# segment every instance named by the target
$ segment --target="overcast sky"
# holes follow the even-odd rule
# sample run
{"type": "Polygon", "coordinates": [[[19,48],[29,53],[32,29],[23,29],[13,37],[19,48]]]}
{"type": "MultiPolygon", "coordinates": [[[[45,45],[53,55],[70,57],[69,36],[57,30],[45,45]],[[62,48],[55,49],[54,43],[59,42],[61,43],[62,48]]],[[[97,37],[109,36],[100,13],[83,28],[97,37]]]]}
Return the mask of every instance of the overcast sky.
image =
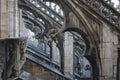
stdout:
{"type": "Polygon", "coordinates": [[[117,0],[113,0],[111,1],[115,3],[115,6],[119,4],[119,1],[117,0]]]}

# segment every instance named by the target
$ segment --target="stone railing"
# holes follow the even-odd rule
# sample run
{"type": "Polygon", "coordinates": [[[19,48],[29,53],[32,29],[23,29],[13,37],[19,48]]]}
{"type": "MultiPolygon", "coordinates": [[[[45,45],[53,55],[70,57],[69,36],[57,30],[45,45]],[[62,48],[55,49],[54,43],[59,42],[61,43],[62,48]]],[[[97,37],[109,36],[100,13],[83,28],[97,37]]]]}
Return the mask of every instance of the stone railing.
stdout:
{"type": "Polygon", "coordinates": [[[61,24],[63,24],[64,18],[64,14],[63,16],[62,11],[59,7],[59,10],[56,5],[55,4],[53,8],[50,2],[47,6],[47,3],[40,0],[26,0],[28,1],[35,6],[41,11],[56,21],[61,24]],[[56,10],[58,9],[58,11],[56,10]]]}
{"type": "Polygon", "coordinates": [[[115,26],[115,28],[120,30],[120,13],[114,8],[114,4],[112,2],[100,0],[78,0],[79,2],[87,6],[93,10],[98,14],[103,17],[106,21],[115,26]]]}

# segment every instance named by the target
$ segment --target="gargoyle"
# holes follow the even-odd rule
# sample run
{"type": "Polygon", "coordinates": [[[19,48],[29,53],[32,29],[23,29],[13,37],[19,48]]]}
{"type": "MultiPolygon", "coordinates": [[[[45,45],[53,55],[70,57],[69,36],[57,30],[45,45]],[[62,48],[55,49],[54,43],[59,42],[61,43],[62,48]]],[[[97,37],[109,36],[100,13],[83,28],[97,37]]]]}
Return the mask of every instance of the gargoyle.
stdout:
{"type": "Polygon", "coordinates": [[[48,38],[48,42],[50,42],[54,41],[55,43],[59,43],[63,42],[63,36],[62,32],[64,31],[64,28],[63,28],[59,30],[55,29],[50,29],[47,34],[48,38]]]}

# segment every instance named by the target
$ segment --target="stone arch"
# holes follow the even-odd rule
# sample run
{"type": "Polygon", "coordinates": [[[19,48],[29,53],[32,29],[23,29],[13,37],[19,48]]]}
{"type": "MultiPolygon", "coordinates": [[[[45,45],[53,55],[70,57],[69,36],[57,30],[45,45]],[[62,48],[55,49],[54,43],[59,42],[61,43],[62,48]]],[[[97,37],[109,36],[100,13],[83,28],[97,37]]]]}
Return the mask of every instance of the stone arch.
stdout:
{"type": "MultiPolygon", "coordinates": [[[[75,13],[75,9],[71,11],[73,12],[73,14],[77,17],[78,21],[82,24],[82,28],[80,27],[78,28],[82,30],[80,31],[84,31],[84,34],[85,32],[87,36],[85,37],[87,37],[86,40],[88,40],[90,45],[89,44],[90,48],[90,53],[91,53],[93,54],[91,54],[88,56],[86,57],[90,57],[88,59],[90,62],[92,64],[92,60],[89,59],[96,58],[96,60],[94,60],[95,64],[95,65],[91,65],[95,67],[93,69],[93,73],[97,73],[95,74],[93,74],[93,80],[98,79],[99,79],[99,77],[101,74],[101,70],[102,70],[100,57],[99,52],[99,47],[98,49],[99,45],[99,42],[97,41],[98,37],[97,38],[96,34],[92,28],[92,27],[88,22],[85,17],[82,11],[78,12],[80,13],[76,12],[75,13]],[[96,52],[94,54],[92,52],[96,52]],[[93,56],[95,57],[92,57],[93,56]]],[[[71,16],[67,16],[65,17],[70,17],[71,16]]],[[[64,24],[67,25],[67,23],[64,24]]],[[[68,20],[67,18],[65,19],[68,20]]],[[[65,21],[68,22],[70,21],[65,21]]],[[[69,27],[68,25],[67,27],[69,27]]]]}
{"type": "MultiPolygon", "coordinates": [[[[94,66],[95,69],[93,70],[94,72],[97,71],[99,72],[93,75],[93,79],[95,79],[99,80],[99,77],[101,74],[102,67],[99,53],[99,43],[98,38],[92,27],[85,16],[85,15],[82,10],[83,9],[79,9],[75,6],[77,5],[72,4],[72,6],[69,2],[68,4],[66,3],[70,1],[66,1],[62,2],[61,0],[55,1],[57,0],[51,0],[53,2],[54,2],[60,6],[63,10],[65,16],[64,17],[65,21],[64,19],[64,23],[63,27],[66,29],[62,32],[68,31],[66,30],[71,31],[75,29],[75,31],[79,32],[82,36],[83,34],[83,38],[84,36],[86,41],[87,42],[89,43],[89,47],[91,48],[89,51],[89,52],[93,54],[89,54],[89,56],[86,55],[87,58],[90,62],[92,64],[96,63],[94,64],[96,64],[95,66],[93,65],[91,66],[94,66]],[[73,24],[73,28],[71,25],[68,24],[72,22],[70,22],[70,18],[69,14],[72,12],[72,14],[79,20],[77,21],[83,25],[75,26],[73,24]],[[94,58],[96,59],[92,61],[93,60],[89,60],[91,59],[94,58]],[[82,31],[77,30],[79,29],[82,31]],[[95,55],[94,56],[94,57],[91,56],[95,55]],[[94,53],[91,52],[96,52],[94,53]],[[85,33],[82,33],[83,32],[85,33]],[[98,77],[95,77],[96,76],[98,77]]],[[[46,1],[50,1],[50,0],[44,0],[46,1]]]]}
{"type": "MultiPolygon", "coordinates": [[[[92,74],[93,74],[93,79],[98,79],[98,78],[96,78],[96,76],[98,77],[99,73],[98,63],[94,57],[96,57],[97,56],[91,53],[91,54],[86,54],[89,53],[89,51],[91,50],[90,48],[91,48],[91,46],[90,45],[93,45],[90,43],[90,39],[87,38],[88,35],[83,31],[81,29],[78,28],[75,28],[75,27],[69,27],[69,28],[67,28],[64,30],[64,32],[67,32],[67,31],[73,31],[76,32],[81,35],[85,41],[85,44],[86,44],[86,51],[85,51],[85,55],[84,55],[86,58],[90,63],[93,69],[92,70],[93,72],[92,74]],[[98,73],[96,71],[98,71],[98,73]],[[94,57],[91,56],[94,56],[94,57]],[[97,75],[96,75],[97,74],[97,75]]],[[[91,51],[91,52],[94,52],[94,51],[91,51]]],[[[94,49],[91,49],[94,50],[94,49]]],[[[92,47],[93,48],[93,47],[92,47]]]]}
{"type": "MultiPolygon", "coordinates": [[[[85,42],[86,46],[86,52],[85,53],[88,53],[90,49],[90,42],[88,38],[87,40],[87,35],[81,30],[79,28],[71,27],[70,28],[66,28],[64,31],[64,32],[69,31],[77,32],[80,36],[81,35],[85,42]]],[[[86,55],[87,55],[88,54],[86,54],[86,55]]]]}
{"type": "Polygon", "coordinates": [[[88,36],[89,34],[89,39],[91,44],[91,48],[92,47],[90,52],[93,54],[90,55],[85,57],[90,61],[90,62],[93,68],[93,80],[99,80],[99,77],[101,74],[102,67],[100,57],[99,51],[100,53],[99,48],[99,41],[97,40],[98,38],[92,27],[88,22],[88,21],[85,17],[85,16],[82,11],[78,14],[75,14],[80,17],[79,20],[82,21],[84,28],[85,26],[85,31],[88,36]]]}

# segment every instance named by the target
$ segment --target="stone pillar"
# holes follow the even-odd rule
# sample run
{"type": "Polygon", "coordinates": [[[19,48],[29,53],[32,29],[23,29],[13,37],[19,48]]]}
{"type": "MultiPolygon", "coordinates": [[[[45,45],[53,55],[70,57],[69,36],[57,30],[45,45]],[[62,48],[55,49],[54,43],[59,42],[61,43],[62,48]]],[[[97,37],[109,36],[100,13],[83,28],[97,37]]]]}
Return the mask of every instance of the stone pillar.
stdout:
{"type": "Polygon", "coordinates": [[[64,65],[64,71],[66,76],[72,79],[73,79],[73,69],[74,71],[73,66],[73,35],[71,33],[67,32],[65,32],[65,36],[64,49],[65,53],[64,54],[65,59],[64,62],[65,60],[64,65]]]}
{"type": "Polygon", "coordinates": [[[19,29],[18,31],[19,27],[18,29],[19,23],[18,17],[19,19],[18,14],[18,0],[0,0],[0,36],[1,38],[12,37],[18,37],[18,33],[19,29]]]}
{"type": "Polygon", "coordinates": [[[101,43],[100,55],[102,64],[102,74],[101,78],[102,76],[101,80],[116,80],[116,74],[117,60],[117,47],[115,47],[115,44],[119,43],[117,41],[117,36],[110,30],[108,26],[104,25],[103,30],[103,41],[101,43]],[[116,59],[115,57],[116,55],[116,59]]]}
{"type": "Polygon", "coordinates": [[[18,34],[19,30],[19,17],[18,4],[18,0],[8,0],[8,17],[9,15],[8,20],[8,22],[9,26],[8,24],[9,30],[9,37],[18,37],[19,32],[18,34]]]}
{"type": "Polygon", "coordinates": [[[4,38],[8,37],[8,0],[0,0],[0,38],[4,38]]]}

